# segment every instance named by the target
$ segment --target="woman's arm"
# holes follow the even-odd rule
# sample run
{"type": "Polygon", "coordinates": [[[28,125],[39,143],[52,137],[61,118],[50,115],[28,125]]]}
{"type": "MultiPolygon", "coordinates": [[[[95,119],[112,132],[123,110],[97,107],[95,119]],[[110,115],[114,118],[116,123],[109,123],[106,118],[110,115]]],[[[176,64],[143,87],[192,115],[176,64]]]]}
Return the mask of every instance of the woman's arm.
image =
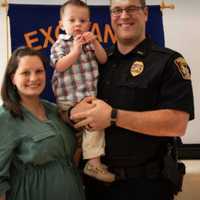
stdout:
{"type": "Polygon", "coordinates": [[[0,195],[0,200],[6,200],[6,199],[5,195],[1,196],[0,195]]]}
{"type": "Polygon", "coordinates": [[[16,129],[16,127],[19,121],[12,117],[10,113],[6,110],[1,107],[0,110],[0,137],[0,186],[0,200],[5,200],[6,198],[6,193],[10,188],[11,187],[10,182],[10,172],[10,167],[14,157],[15,157],[15,151],[14,151],[19,143],[19,133],[16,129]]]}

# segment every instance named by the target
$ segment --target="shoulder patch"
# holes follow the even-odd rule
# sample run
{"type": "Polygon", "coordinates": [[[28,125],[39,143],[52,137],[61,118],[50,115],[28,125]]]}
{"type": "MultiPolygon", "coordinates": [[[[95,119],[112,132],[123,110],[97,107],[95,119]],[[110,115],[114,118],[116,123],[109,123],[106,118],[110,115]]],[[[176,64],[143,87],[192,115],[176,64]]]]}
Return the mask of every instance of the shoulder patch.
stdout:
{"type": "Polygon", "coordinates": [[[183,57],[179,57],[175,59],[174,62],[178,68],[178,69],[181,74],[183,78],[183,79],[188,80],[192,79],[191,78],[191,75],[190,70],[187,63],[183,57]]]}

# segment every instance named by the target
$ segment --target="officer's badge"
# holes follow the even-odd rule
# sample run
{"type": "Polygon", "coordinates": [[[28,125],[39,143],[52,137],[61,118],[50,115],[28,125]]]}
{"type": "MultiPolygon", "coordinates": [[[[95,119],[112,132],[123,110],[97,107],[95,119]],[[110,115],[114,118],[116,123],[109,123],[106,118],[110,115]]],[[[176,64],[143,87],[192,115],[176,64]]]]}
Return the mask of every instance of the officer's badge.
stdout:
{"type": "Polygon", "coordinates": [[[143,62],[139,61],[135,61],[132,65],[130,71],[131,75],[135,77],[136,76],[137,76],[142,73],[144,69],[144,65],[143,62]]]}
{"type": "Polygon", "coordinates": [[[183,57],[179,57],[177,58],[176,58],[174,62],[175,62],[176,66],[177,66],[179,71],[181,74],[183,78],[183,79],[188,80],[192,79],[191,78],[191,75],[190,70],[187,63],[183,57]]]}

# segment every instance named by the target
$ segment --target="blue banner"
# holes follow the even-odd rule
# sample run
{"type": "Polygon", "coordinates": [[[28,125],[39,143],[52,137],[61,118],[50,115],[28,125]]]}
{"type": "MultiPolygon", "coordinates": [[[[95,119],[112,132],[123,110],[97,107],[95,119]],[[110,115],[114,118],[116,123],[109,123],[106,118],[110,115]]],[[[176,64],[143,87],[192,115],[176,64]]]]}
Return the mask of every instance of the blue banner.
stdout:
{"type": "MultiPolygon", "coordinates": [[[[60,6],[54,5],[32,5],[10,4],[8,14],[10,18],[11,30],[11,41],[12,51],[20,46],[28,46],[42,51],[43,54],[49,59],[50,48],[55,41],[61,31],[58,24],[59,20],[59,12],[60,6]]],[[[91,27],[91,31],[95,33],[98,39],[104,47],[108,47],[115,42],[115,37],[110,25],[110,21],[109,6],[90,6],[91,12],[91,19],[92,23],[91,27]]],[[[147,24],[147,34],[157,43],[161,46],[164,46],[164,35],[162,18],[162,14],[160,10],[160,6],[149,6],[149,18],[147,24]]],[[[50,101],[54,101],[54,99],[51,87],[51,78],[53,71],[52,67],[48,66],[46,70],[48,81],[44,92],[42,96],[50,101]]]]}

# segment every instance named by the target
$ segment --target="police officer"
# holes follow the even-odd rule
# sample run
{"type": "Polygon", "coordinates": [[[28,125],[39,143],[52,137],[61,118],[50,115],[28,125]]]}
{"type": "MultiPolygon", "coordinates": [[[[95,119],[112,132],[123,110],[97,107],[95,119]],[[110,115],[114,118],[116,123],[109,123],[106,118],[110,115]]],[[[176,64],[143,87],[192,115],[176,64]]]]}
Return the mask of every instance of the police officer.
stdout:
{"type": "Polygon", "coordinates": [[[86,195],[88,200],[159,200],[171,200],[175,197],[172,185],[170,181],[162,175],[163,163],[163,158],[166,153],[166,145],[171,138],[184,135],[188,121],[194,118],[193,98],[190,69],[181,54],[170,49],[160,47],[153,43],[145,34],[145,26],[148,16],[148,11],[144,0],[111,0],[111,17],[112,27],[115,33],[117,39],[117,43],[109,52],[108,63],[100,67],[100,73],[98,89],[98,99],[92,100],[89,98],[83,101],[71,110],[71,120],[80,120],[74,127],[85,127],[92,130],[105,129],[106,135],[106,149],[105,162],[116,175],[116,180],[110,185],[105,184],[96,180],[87,179],[85,183],[86,187],[86,195]]]}

